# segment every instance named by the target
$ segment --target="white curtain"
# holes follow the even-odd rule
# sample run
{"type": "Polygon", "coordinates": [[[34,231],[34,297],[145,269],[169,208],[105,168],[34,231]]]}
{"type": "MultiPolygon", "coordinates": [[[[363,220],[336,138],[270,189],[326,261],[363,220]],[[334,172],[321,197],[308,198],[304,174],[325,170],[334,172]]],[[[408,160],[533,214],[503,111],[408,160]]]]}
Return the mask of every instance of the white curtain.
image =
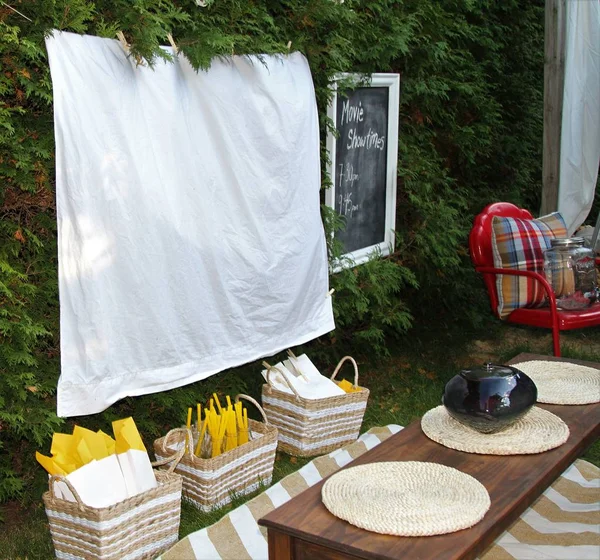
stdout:
{"type": "Polygon", "coordinates": [[[61,374],[58,386],[58,416],[72,416],[100,412],[120,398],[168,390],[318,337],[335,328],[328,288],[328,265],[319,202],[320,176],[318,118],[311,75],[306,59],[298,53],[281,57],[232,57],[214,62],[208,71],[195,72],[183,55],[173,63],[157,61],[155,67],[137,66],[116,40],[58,32],[47,40],[54,95],[56,151],[61,347],[61,374]]]}
{"type": "Polygon", "coordinates": [[[566,5],[566,18],[565,72],[560,161],[560,172],[558,202],[558,209],[564,217],[570,236],[586,219],[593,203],[600,159],[600,0],[568,1],[566,5]]]}

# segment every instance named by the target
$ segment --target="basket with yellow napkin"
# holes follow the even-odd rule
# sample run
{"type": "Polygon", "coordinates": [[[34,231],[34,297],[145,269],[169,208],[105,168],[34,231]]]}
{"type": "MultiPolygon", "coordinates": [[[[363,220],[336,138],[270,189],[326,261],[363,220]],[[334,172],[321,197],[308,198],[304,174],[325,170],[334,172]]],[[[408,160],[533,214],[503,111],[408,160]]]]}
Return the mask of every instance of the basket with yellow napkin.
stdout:
{"type": "Polygon", "coordinates": [[[57,558],[104,560],[127,558],[138,560],[153,558],[174,544],[178,539],[180,516],[182,483],[180,477],[172,472],[154,471],[143,442],[131,417],[113,422],[114,438],[100,430],[96,432],[76,425],[72,434],[55,433],[52,440],[51,457],[36,453],[37,460],[49,473],[49,491],[44,493],[43,498],[57,558]]]}
{"type": "Polygon", "coordinates": [[[262,401],[268,419],[279,430],[279,449],[293,456],[309,457],[328,453],[357,439],[369,396],[369,390],[358,384],[358,365],[351,356],[346,356],[340,360],[330,378],[324,377],[305,354],[297,357],[288,350],[289,359],[272,366],[263,361],[265,368],[262,373],[266,381],[262,388],[262,401]],[[337,382],[336,377],[344,363],[351,363],[354,369],[354,383],[344,380],[337,382]]]}

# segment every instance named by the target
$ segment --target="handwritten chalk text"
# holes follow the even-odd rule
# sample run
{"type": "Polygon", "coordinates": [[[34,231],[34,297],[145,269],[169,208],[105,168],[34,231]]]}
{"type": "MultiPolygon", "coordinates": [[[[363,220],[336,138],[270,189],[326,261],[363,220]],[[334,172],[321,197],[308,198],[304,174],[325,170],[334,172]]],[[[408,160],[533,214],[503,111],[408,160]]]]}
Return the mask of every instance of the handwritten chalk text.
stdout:
{"type": "Polygon", "coordinates": [[[351,150],[359,148],[384,150],[385,146],[385,136],[381,136],[370,128],[367,134],[363,135],[358,135],[355,128],[353,128],[348,131],[348,142],[346,146],[347,150],[351,150]]]}
{"type": "Polygon", "coordinates": [[[345,216],[351,218],[356,210],[358,210],[359,206],[358,204],[353,204],[352,197],[352,192],[347,193],[338,195],[338,200],[340,208],[340,213],[345,216]]]}
{"type": "Polygon", "coordinates": [[[349,100],[345,100],[342,106],[341,125],[353,122],[363,122],[364,111],[362,105],[362,101],[357,105],[351,105],[349,100]]]}
{"type": "Polygon", "coordinates": [[[339,183],[343,183],[348,184],[351,190],[355,182],[359,180],[359,175],[356,173],[354,173],[354,167],[352,164],[348,164],[344,165],[343,163],[339,165],[339,183]]]}

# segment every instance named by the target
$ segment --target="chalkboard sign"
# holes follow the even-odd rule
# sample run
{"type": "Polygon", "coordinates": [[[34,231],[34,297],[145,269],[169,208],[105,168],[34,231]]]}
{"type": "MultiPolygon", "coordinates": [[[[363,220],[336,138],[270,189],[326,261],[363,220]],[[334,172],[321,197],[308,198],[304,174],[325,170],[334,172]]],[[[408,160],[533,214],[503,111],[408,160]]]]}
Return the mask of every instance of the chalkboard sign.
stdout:
{"type": "MultiPolygon", "coordinates": [[[[328,141],[331,164],[330,171],[333,187],[327,191],[326,202],[345,218],[346,226],[344,230],[336,232],[335,237],[343,244],[345,255],[344,264],[353,265],[365,262],[375,250],[385,255],[393,251],[394,237],[397,160],[399,86],[399,74],[373,74],[368,84],[343,91],[336,87],[336,94],[329,108],[329,116],[335,123],[337,135],[329,134],[328,141]]],[[[344,75],[345,82],[350,76],[344,75]]]]}

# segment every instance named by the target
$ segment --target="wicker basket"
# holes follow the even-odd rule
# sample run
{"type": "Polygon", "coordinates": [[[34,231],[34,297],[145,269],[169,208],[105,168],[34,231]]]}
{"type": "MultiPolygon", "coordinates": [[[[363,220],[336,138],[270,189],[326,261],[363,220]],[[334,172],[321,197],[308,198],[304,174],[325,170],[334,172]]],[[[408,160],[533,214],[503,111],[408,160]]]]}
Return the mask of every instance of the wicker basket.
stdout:
{"type": "Polygon", "coordinates": [[[171,431],[164,437],[154,441],[154,449],[157,459],[167,462],[176,463],[175,472],[181,474],[183,479],[183,498],[204,512],[221,507],[231,502],[234,497],[247,494],[257,489],[262,485],[267,486],[271,483],[277,444],[277,428],[269,423],[262,408],[254,399],[245,395],[237,395],[236,402],[241,398],[252,402],[258,408],[264,419],[264,423],[248,419],[251,436],[250,441],[216,457],[208,459],[196,456],[193,452],[194,445],[189,445],[189,451],[182,456],[180,460],[169,458],[180,449],[184,449],[186,434],[190,441],[197,442],[198,432],[179,428],[171,431]]]}
{"type": "Polygon", "coordinates": [[[56,556],[60,559],[71,560],[81,559],[86,560],[150,560],[174,545],[178,540],[181,507],[182,481],[180,476],[169,471],[156,471],[157,487],[105,508],[93,508],[85,505],[74,488],[66,478],[55,476],[50,477],[50,490],[44,493],[43,498],[56,556]],[[76,498],[76,502],[64,500],[56,497],[54,493],[54,481],[63,481],[76,498]]]}
{"type": "Polygon", "coordinates": [[[369,395],[369,390],[358,386],[358,367],[353,357],[347,356],[340,360],[331,377],[333,381],[342,365],[348,360],[354,367],[354,387],[361,390],[342,395],[316,399],[307,399],[300,396],[291,384],[287,384],[294,394],[281,391],[273,387],[270,381],[270,372],[277,371],[286,379],[282,371],[265,363],[267,367],[267,382],[262,389],[262,401],[268,420],[279,430],[279,449],[293,456],[308,457],[327,453],[357,439],[369,395]]]}

